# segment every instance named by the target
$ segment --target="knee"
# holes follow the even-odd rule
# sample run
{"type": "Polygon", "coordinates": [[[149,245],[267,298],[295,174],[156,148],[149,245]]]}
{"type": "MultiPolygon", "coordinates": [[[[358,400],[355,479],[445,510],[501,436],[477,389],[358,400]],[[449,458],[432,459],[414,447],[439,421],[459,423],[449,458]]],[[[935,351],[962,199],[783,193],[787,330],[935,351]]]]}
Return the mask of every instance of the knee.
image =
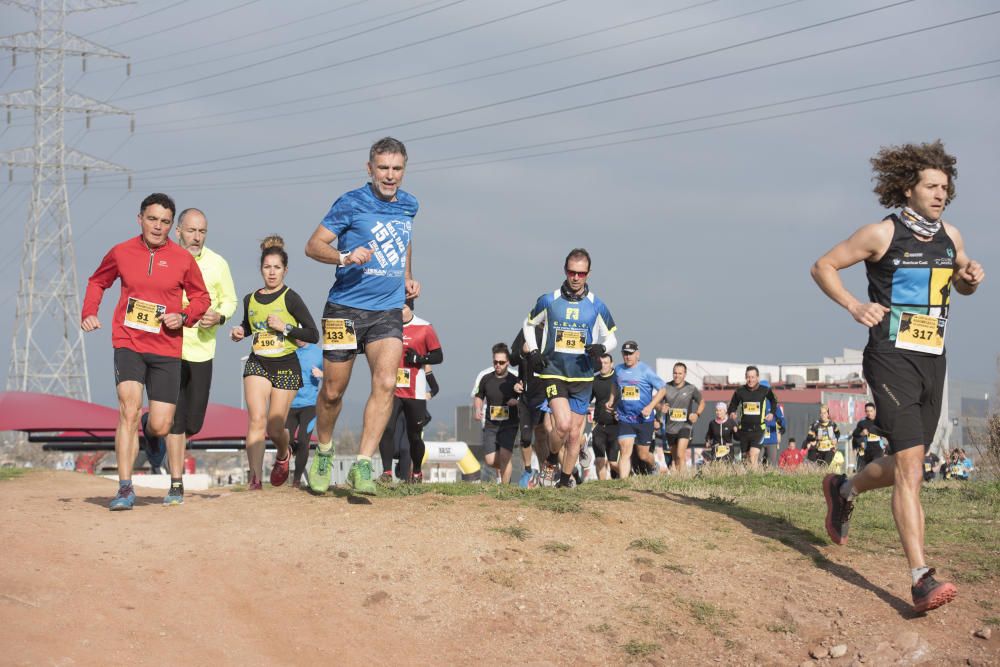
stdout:
{"type": "Polygon", "coordinates": [[[248,421],[248,430],[252,433],[262,433],[266,430],[267,424],[265,416],[251,415],[248,421]]]}
{"type": "Polygon", "coordinates": [[[155,417],[150,416],[147,423],[146,431],[149,435],[157,437],[162,437],[167,435],[172,425],[172,418],[167,418],[160,416],[155,417]]]}
{"type": "Polygon", "coordinates": [[[396,378],[394,373],[378,373],[373,375],[372,380],[372,393],[386,394],[390,395],[394,392],[396,383],[396,378]]]}
{"type": "Polygon", "coordinates": [[[284,436],[286,432],[283,420],[276,418],[270,420],[267,425],[267,437],[273,441],[284,436]]]}
{"type": "Polygon", "coordinates": [[[344,389],[338,385],[331,382],[325,382],[319,394],[319,399],[326,404],[334,404],[338,403],[342,400],[344,393],[344,389]]]}

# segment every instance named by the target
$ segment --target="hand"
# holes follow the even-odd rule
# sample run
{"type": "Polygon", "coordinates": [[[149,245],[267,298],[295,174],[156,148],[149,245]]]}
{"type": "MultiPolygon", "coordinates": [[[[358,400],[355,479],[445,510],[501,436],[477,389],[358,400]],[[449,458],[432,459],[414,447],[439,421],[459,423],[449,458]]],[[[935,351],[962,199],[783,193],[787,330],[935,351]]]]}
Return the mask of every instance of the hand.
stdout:
{"type": "Polygon", "coordinates": [[[196,324],[200,328],[209,328],[220,323],[221,319],[221,315],[217,312],[209,308],[196,324]]]}
{"type": "Polygon", "coordinates": [[[481,409],[475,411],[475,420],[478,421],[482,421],[484,414],[483,410],[481,409]]]}
{"type": "Polygon", "coordinates": [[[524,392],[524,386],[523,382],[519,381],[515,384],[514,389],[515,393],[520,394],[524,392]]]}
{"type": "Polygon", "coordinates": [[[773,413],[767,413],[765,416],[765,422],[772,422],[774,421],[774,417],[773,413]]]}
{"type": "Polygon", "coordinates": [[[415,299],[419,297],[421,289],[420,283],[414,279],[410,278],[405,280],[405,295],[407,299],[415,299]]]}
{"type": "Polygon", "coordinates": [[[605,345],[600,344],[590,344],[585,347],[585,351],[589,357],[593,365],[596,367],[600,367],[600,358],[606,351],[605,345]]]}
{"type": "Polygon", "coordinates": [[[362,246],[352,250],[345,256],[341,254],[343,264],[344,266],[355,265],[361,265],[367,263],[370,259],[372,255],[372,251],[370,247],[362,246]]]}
{"type": "Polygon", "coordinates": [[[422,363],[422,355],[420,355],[414,350],[410,348],[407,348],[404,353],[404,363],[409,366],[420,366],[422,363]]]}
{"type": "Polygon", "coordinates": [[[311,373],[312,377],[319,379],[323,379],[323,370],[319,367],[313,367],[311,373]]]}
{"type": "Polygon", "coordinates": [[[867,437],[869,434],[869,433],[868,429],[862,429],[861,434],[862,435],[867,437]]]}
{"type": "Polygon", "coordinates": [[[177,313],[167,313],[162,316],[161,323],[167,328],[173,330],[180,329],[183,325],[183,320],[181,314],[177,313]]]}
{"type": "Polygon", "coordinates": [[[688,421],[692,424],[698,423],[697,422],[700,416],[696,413],[689,413],[688,416],[688,421]]]}
{"type": "Polygon", "coordinates": [[[652,412],[654,408],[652,406],[646,405],[648,406],[643,407],[641,411],[641,413],[644,418],[649,417],[649,416],[652,412]]]}
{"type": "Polygon", "coordinates": [[[731,412],[729,416],[734,422],[737,420],[737,415],[735,412],[731,412]]]}
{"type": "Polygon", "coordinates": [[[878,325],[889,311],[889,309],[877,303],[857,303],[848,309],[854,319],[859,323],[870,328],[878,325]]]}
{"type": "Polygon", "coordinates": [[[541,372],[545,368],[546,364],[545,358],[540,351],[536,349],[528,354],[528,361],[531,368],[535,373],[541,372]]]}
{"type": "Polygon", "coordinates": [[[280,333],[284,333],[285,326],[285,322],[277,315],[272,313],[267,318],[267,326],[271,329],[280,333]]]}
{"type": "Polygon", "coordinates": [[[230,336],[232,341],[237,342],[241,341],[245,337],[245,333],[242,326],[237,326],[232,329],[230,336]]]}
{"type": "Polygon", "coordinates": [[[81,329],[86,332],[89,332],[101,328],[101,324],[96,316],[89,316],[81,322],[81,329]]]}
{"type": "Polygon", "coordinates": [[[961,280],[971,287],[975,287],[982,283],[985,276],[984,270],[981,264],[971,259],[967,264],[955,273],[955,279],[961,280]]]}
{"type": "Polygon", "coordinates": [[[507,401],[507,405],[510,407],[516,407],[518,403],[518,399],[514,398],[512,398],[507,401]]]}

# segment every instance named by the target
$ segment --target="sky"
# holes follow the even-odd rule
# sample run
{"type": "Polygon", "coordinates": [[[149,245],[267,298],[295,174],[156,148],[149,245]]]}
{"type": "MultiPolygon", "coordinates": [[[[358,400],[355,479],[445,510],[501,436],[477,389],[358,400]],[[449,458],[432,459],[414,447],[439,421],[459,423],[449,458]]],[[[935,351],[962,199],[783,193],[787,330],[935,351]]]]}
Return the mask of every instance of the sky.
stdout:
{"type": "MultiPolygon", "coordinates": [[[[67,144],[133,171],[132,191],[123,174],[68,176],[79,292],[110,246],[138,233],[138,204],[148,192],[166,191],[181,208],[202,208],[209,220],[208,246],[228,259],[240,296],[260,286],[259,241],[272,232],[283,234],[291,257],[287,280],[319,317],[335,271],[304,256],[304,244],[339,194],[364,184],[368,145],[387,134],[406,142],[410,158],[403,186],[421,202],[413,237],[413,273],[423,286],[416,313],[436,326],[446,359],[436,371],[442,390],[428,408],[440,425],[453,423],[454,405],[466,402],[476,373],[489,364],[492,343],[510,342],[538,295],[558,288],[567,251],[584,246],[594,257],[589,287],[612,309],[619,341],[636,339],[649,363],[658,357],[775,363],[814,361],[865,345],[866,331],[818,290],[808,274],[811,262],[858,227],[886,215],[873,194],[869,159],[883,145],[941,139],[958,160],[957,197],[944,216],[961,230],[969,255],[986,266],[987,281],[974,297],[956,296],[947,336],[951,378],[993,383],[998,353],[996,283],[1000,256],[992,181],[1000,172],[1000,48],[1000,7],[990,1],[652,0],[612,3],[591,0],[346,0],[334,1],[158,0],[70,15],[66,30],[129,56],[131,77],[122,59],[66,58],[66,87],[135,114],[134,135],[125,116],[66,119],[67,144]]],[[[13,330],[20,255],[30,193],[30,170],[0,179],[0,230],[9,241],[0,253],[0,329],[13,330]]],[[[92,400],[115,403],[109,326],[86,338],[92,400]]],[[[212,401],[239,405],[241,362],[249,347],[219,338],[212,401]]],[[[20,52],[13,68],[8,54],[0,58],[0,95],[34,86],[34,59],[20,52]]],[[[13,110],[10,125],[0,125],[0,153],[33,143],[31,112],[13,110]]],[[[362,363],[349,390],[341,423],[357,429],[369,381],[362,363]]],[[[4,4],[0,9],[0,35],[34,30],[34,15],[4,4]]],[[[845,284],[860,298],[866,289],[863,266],[844,271],[845,284]]],[[[107,323],[119,293],[116,285],[105,296],[100,316],[107,323]]],[[[0,374],[8,370],[10,346],[0,346],[0,374]]]]}

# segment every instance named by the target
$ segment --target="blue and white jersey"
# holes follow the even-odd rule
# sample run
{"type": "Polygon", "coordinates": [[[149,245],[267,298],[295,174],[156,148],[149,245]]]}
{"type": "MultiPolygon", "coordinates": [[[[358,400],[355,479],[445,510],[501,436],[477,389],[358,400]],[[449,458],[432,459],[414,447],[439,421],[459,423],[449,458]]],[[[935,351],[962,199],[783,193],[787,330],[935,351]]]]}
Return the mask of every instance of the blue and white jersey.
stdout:
{"type": "Polygon", "coordinates": [[[543,371],[536,374],[538,378],[555,379],[572,382],[592,382],[596,372],[585,349],[589,344],[602,344],[610,351],[616,343],[613,333],[616,327],[608,307],[589,290],[579,300],[567,298],[560,289],[539,297],[534,307],[525,321],[524,328],[529,345],[534,341],[533,328],[539,324],[544,324],[542,340],[539,348],[546,359],[546,365],[543,371]]]}
{"type": "Polygon", "coordinates": [[[376,311],[402,308],[405,297],[405,271],[413,221],[418,209],[418,202],[411,194],[397,190],[397,201],[387,202],[375,197],[370,184],[344,194],[335,202],[322,222],[323,226],[337,236],[337,247],[340,252],[347,252],[364,245],[373,251],[371,260],[365,264],[337,267],[336,280],[329,292],[328,301],[347,307],[376,311]]]}
{"type": "Polygon", "coordinates": [[[635,366],[630,368],[623,364],[616,365],[615,371],[620,397],[616,407],[616,412],[619,422],[633,424],[651,422],[655,419],[652,410],[647,418],[640,413],[651,401],[655,392],[665,386],[665,381],[657,375],[650,366],[640,361],[635,366]]]}

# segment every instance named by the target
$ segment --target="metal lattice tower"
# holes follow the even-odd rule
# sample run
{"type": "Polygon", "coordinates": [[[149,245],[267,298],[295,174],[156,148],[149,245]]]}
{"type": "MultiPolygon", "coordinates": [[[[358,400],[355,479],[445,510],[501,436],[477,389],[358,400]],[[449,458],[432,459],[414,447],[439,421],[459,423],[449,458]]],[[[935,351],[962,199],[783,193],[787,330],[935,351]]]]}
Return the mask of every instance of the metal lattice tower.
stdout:
{"type": "Polygon", "coordinates": [[[0,0],[4,3],[36,14],[36,31],[0,37],[0,49],[12,51],[12,66],[21,52],[35,55],[35,88],[0,95],[0,105],[6,107],[9,122],[11,109],[32,110],[34,117],[34,145],[0,153],[0,163],[6,163],[12,179],[15,166],[33,169],[32,190],[24,239],[7,389],[40,392],[91,400],[84,342],[79,324],[80,306],[66,177],[66,170],[82,171],[85,185],[89,171],[128,171],[124,168],[65,146],[64,139],[64,117],[66,113],[86,114],[88,126],[92,115],[132,115],[125,111],[65,89],[64,64],[65,56],[81,56],[84,68],[88,57],[128,58],[124,55],[64,31],[65,17],[71,13],[131,4],[125,0],[0,0]]]}

